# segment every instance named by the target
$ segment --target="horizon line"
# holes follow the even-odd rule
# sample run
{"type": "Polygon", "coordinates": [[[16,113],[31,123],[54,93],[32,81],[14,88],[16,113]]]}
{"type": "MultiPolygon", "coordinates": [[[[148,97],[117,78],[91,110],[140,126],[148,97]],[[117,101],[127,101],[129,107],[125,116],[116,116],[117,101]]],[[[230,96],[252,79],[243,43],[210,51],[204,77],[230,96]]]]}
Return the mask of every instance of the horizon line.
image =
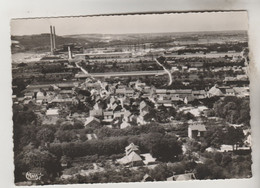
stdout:
{"type": "MultiPolygon", "coordinates": [[[[56,36],[65,36],[82,35],[129,35],[146,34],[156,34],[179,33],[194,33],[211,32],[233,32],[238,31],[242,32],[247,32],[249,31],[245,29],[243,30],[240,29],[236,30],[211,30],[195,31],[177,31],[161,32],[153,32],[149,33],[145,32],[135,33],[88,33],[74,34],[70,34],[60,35],[56,34],[56,36]]],[[[47,33],[32,34],[28,35],[10,35],[13,36],[29,36],[38,35],[51,34],[47,32],[47,33]]]]}

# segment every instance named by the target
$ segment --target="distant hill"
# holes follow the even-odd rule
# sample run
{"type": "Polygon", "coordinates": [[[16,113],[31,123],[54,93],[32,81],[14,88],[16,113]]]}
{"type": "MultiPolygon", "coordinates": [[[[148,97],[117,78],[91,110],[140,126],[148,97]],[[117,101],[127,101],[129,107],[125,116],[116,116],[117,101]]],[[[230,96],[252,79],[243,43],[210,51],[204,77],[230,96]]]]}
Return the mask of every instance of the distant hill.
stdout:
{"type": "MultiPolygon", "coordinates": [[[[18,44],[12,45],[12,53],[30,51],[45,52],[50,51],[50,35],[48,34],[41,34],[40,35],[36,35],[16,36],[11,36],[12,41],[17,41],[20,43],[18,44]]],[[[78,43],[83,44],[89,41],[81,38],[76,38],[60,36],[56,36],[56,45],[58,49],[60,45],[61,46],[69,43],[78,43]]]]}
{"type": "MultiPolygon", "coordinates": [[[[228,40],[232,38],[247,38],[247,31],[216,31],[214,32],[189,32],[167,33],[145,33],[123,34],[82,34],[74,35],[56,36],[56,44],[57,48],[58,48],[65,44],[72,43],[76,43],[85,47],[90,47],[111,46],[119,44],[130,44],[155,42],[170,42],[176,40],[195,40],[205,38],[213,39],[217,39],[222,38],[222,40],[228,40]]],[[[29,51],[40,52],[45,52],[50,51],[50,37],[48,32],[44,34],[37,35],[15,36],[11,37],[12,41],[17,41],[12,47],[12,53],[29,51]]]]}

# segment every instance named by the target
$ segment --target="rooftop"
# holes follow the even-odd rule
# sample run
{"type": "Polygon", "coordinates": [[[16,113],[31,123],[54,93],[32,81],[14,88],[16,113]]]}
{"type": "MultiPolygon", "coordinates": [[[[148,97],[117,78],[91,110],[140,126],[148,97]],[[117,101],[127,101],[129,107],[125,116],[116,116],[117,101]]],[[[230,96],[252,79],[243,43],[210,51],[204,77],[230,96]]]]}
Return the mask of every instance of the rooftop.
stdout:
{"type": "Polygon", "coordinates": [[[189,125],[189,129],[194,130],[202,131],[206,131],[206,129],[205,125],[199,124],[192,124],[194,125],[189,125]]]}

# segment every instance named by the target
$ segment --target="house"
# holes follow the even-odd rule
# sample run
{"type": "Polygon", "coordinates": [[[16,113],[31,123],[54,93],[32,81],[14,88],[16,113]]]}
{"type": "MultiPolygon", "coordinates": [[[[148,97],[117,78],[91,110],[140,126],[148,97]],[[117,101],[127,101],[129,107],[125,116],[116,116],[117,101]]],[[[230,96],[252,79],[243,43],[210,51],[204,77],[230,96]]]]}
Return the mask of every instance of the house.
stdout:
{"type": "Polygon", "coordinates": [[[208,92],[208,97],[219,96],[223,96],[224,95],[222,91],[219,89],[217,85],[213,86],[208,92]]]}
{"type": "Polygon", "coordinates": [[[97,101],[93,107],[94,110],[98,110],[103,109],[103,107],[102,103],[98,102],[97,101]]]}
{"type": "Polygon", "coordinates": [[[149,182],[156,181],[149,175],[147,174],[146,173],[141,181],[142,182],[149,182]]]}
{"type": "Polygon", "coordinates": [[[204,90],[194,90],[193,92],[192,90],[192,95],[193,95],[195,99],[202,99],[206,98],[206,91],[204,90]]]}
{"type": "Polygon", "coordinates": [[[126,88],[125,92],[125,96],[129,97],[133,97],[134,95],[134,90],[130,88],[126,88]]]}
{"type": "Polygon", "coordinates": [[[167,94],[166,95],[167,91],[166,89],[157,89],[155,90],[156,96],[159,100],[162,100],[164,96],[168,95],[167,94]]]}
{"type": "Polygon", "coordinates": [[[175,94],[174,92],[172,92],[173,96],[174,96],[184,99],[185,97],[190,99],[190,98],[194,97],[192,95],[192,89],[178,89],[180,90],[175,90],[175,94]]]}
{"type": "Polygon", "coordinates": [[[93,83],[87,82],[89,83],[85,83],[85,88],[90,91],[93,90],[100,90],[101,88],[100,84],[98,83],[93,83]]]}
{"type": "Polygon", "coordinates": [[[145,101],[142,101],[139,106],[140,113],[140,117],[141,115],[142,117],[149,113],[150,109],[150,108],[146,103],[145,101]]]}
{"type": "Polygon", "coordinates": [[[190,68],[189,67],[188,72],[193,73],[198,72],[198,68],[190,68]]]}
{"type": "Polygon", "coordinates": [[[143,158],[143,161],[146,166],[147,165],[155,164],[156,162],[156,158],[153,158],[151,154],[150,153],[147,153],[139,155],[143,158]]]}
{"type": "Polygon", "coordinates": [[[59,109],[53,108],[54,109],[51,108],[46,111],[46,116],[51,117],[57,117],[59,114],[59,109]]]}
{"type": "Polygon", "coordinates": [[[122,108],[122,106],[117,104],[118,103],[114,103],[111,107],[111,109],[113,112],[118,111],[120,111],[122,108]]]}
{"type": "Polygon", "coordinates": [[[90,117],[86,118],[86,120],[84,124],[85,127],[89,126],[87,127],[93,127],[100,126],[100,120],[94,117],[90,117]]]}
{"type": "Polygon", "coordinates": [[[112,96],[110,99],[110,105],[113,105],[116,101],[117,103],[117,101],[116,97],[112,96]]]}
{"type": "Polygon", "coordinates": [[[186,66],[182,66],[182,71],[184,71],[188,70],[188,67],[186,66]]]}
{"type": "Polygon", "coordinates": [[[144,125],[148,123],[147,120],[146,122],[144,117],[149,114],[147,113],[143,116],[141,115],[137,116],[136,123],[139,125],[144,125]]]}
{"type": "Polygon", "coordinates": [[[249,95],[249,87],[235,87],[232,89],[234,89],[236,96],[241,97],[248,97],[249,95]]]}
{"type": "Polygon", "coordinates": [[[124,121],[123,121],[120,126],[120,129],[123,129],[131,126],[128,122],[124,121]]]}
{"type": "Polygon", "coordinates": [[[97,109],[94,109],[89,111],[89,115],[93,117],[101,117],[103,114],[103,110],[101,109],[95,110],[97,109]]]}
{"type": "Polygon", "coordinates": [[[122,118],[124,115],[124,113],[123,109],[119,111],[115,111],[114,114],[114,118],[122,118]]]}
{"type": "Polygon", "coordinates": [[[107,121],[112,121],[114,117],[114,115],[113,111],[104,111],[103,114],[104,120],[107,121]]]}
{"type": "Polygon", "coordinates": [[[31,99],[35,96],[34,93],[35,92],[28,92],[24,93],[24,98],[27,99],[31,99]]]}
{"type": "Polygon", "coordinates": [[[195,139],[199,137],[203,137],[204,133],[205,135],[206,130],[205,125],[199,124],[195,124],[193,125],[189,125],[188,130],[188,137],[192,139],[195,139]]]}
{"type": "Polygon", "coordinates": [[[118,88],[117,90],[116,88],[115,94],[118,96],[123,96],[121,97],[125,96],[126,90],[125,88],[118,88]]]}
{"type": "Polygon", "coordinates": [[[73,90],[71,89],[75,87],[74,83],[61,83],[56,85],[62,90],[73,90]]]}
{"type": "Polygon", "coordinates": [[[235,92],[233,88],[228,88],[225,90],[225,94],[231,96],[235,96],[235,92]]]}
{"type": "Polygon", "coordinates": [[[131,114],[129,117],[129,122],[133,123],[137,123],[138,116],[135,114],[131,114]]]}
{"type": "Polygon", "coordinates": [[[97,139],[97,135],[95,134],[86,134],[86,136],[88,140],[97,139]]]}
{"type": "Polygon", "coordinates": [[[171,100],[173,104],[177,104],[182,101],[183,101],[183,99],[175,96],[171,96],[171,100]]]}
{"type": "Polygon", "coordinates": [[[142,91],[143,93],[143,97],[148,97],[152,96],[152,95],[155,91],[155,89],[148,86],[147,86],[145,87],[144,87],[142,91]]]}
{"type": "Polygon", "coordinates": [[[248,76],[244,74],[240,75],[237,75],[236,78],[238,80],[248,80],[248,76]]]}
{"type": "Polygon", "coordinates": [[[143,165],[143,161],[139,154],[137,154],[137,153],[133,151],[134,152],[132,152],[129,154],[120,159],[117,160],[117,161],[119,164],[128,165],[132,167],[135,166],[141,166],[143,165]]]}
{"type": "Polygon", "coordinates": [[[140,155],[140,151],[136,145],[132,143],[130,144],[129,145],[125,147],[125,150],[126,156],[125,156],[122,158],[117,160],[118,163],[120,164],[132,166],[139,166],[143,165],[143,160],[140,155]]]}
{"type": "Polygon", "coordinates": [[[126,155],[128,155],[132,152],[135,152],[139,154],[140,152],[140,151],[137,145],[136,145],[132,143],[130,144],[129,145],[125,147],[125,151],[126,155]]]}
{"type": "Polygon", "coordinates": [[[176,67],[172,67],[171,70],[171,72],[178,72],[180,70],[176,67]]]}
{"type": "Polygon", "coordinates": [[[168,178],[167,177],[167,181],[184,181],[191,180],[195,180],[196,178],[194,173],[188,173],[184,174],[174,175],[168,178]]]}
{"type": "Polygon", "coordinates": [[[123,117],[126,122],[128,122],[132,113],[128,110],[125,110],[123,114],[124,117],[123,117]]]}
{"type": "Polygon", "coordinates": [[[164,105],[166,107],[172,107],[173,105],[172,104],[172,100],[158,100],[157,102],[157,106],[164,105]]]}

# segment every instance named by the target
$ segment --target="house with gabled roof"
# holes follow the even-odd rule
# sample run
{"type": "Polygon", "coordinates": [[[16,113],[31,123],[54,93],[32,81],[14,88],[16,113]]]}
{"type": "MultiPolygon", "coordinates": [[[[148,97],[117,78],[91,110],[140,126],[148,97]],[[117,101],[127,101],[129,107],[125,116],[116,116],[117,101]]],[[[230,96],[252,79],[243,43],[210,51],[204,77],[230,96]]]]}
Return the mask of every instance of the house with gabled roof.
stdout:
{"type": "Polygon", "coordinates": [[[208,97],[219,96],[223,96],[224,95],[222,91],[219,89],[217,85],[213,86],[208,92],[208,97]]]}
{"type": "Polygon", "coordinates": [[[141,157],[136,152],[132,152],[128,155],[127,155],[122,158],[117,160],[117,161],[119,164],[128,165],[132,167],[135,166],[141,166],[143,165],[143,161],[141,157]]]}
{"type": "Polygon", "coordinates": [[[131,127],[131,124],[125,121],[123,121],[120,125],[120,129],[124,129],[128,127],[131,127]]]}
{"type": "Polygon", "coordinates": [[[143,163],[146,165],[151,165],[157,163],[156,158],[152,157],[153,156],[149,153],[147,153],[139,155],[141,156],[142,159],[143,157],[143,163]]]}
{"type": "Polygon", "coordinates": [[[149,113],[150,108],[145,101],[142,101],[139,105],[140,116],[144,116],[149,113]]]}
{"type": "Polygon", "coordinates": [[[126,122],[129,122],[129,119],[132,113],[128,110],[125,110],[123,114],[123,117],[126,122]]]}
{"type": "Polygon", "coordinates": [[[84,124],[85,127],[93,127],[100,126],[100,120],[94,117],[89,117],[87,118],[86,119],[86,120],[84,124]]]}
{"type": "Polygon", "coordinates": [[[139,147],[133,143],[130,143],[129,145],[125,147],[125,151],[126,155],[128,155],[132,152],[135,152],[139,154],[140,152],[139,147]]]}

